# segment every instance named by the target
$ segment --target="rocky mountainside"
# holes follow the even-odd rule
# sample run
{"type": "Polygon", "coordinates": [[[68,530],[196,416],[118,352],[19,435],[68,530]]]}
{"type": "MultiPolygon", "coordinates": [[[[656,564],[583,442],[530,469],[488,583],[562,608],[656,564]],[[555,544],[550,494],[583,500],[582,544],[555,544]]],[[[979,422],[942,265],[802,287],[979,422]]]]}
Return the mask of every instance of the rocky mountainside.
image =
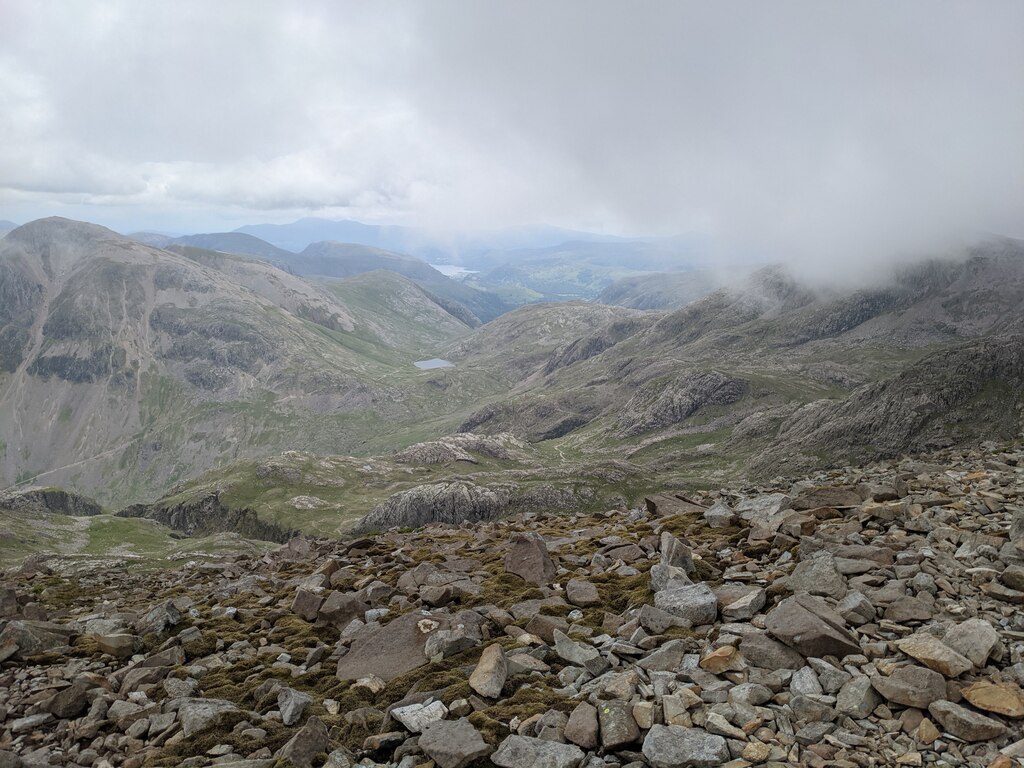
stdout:
{"type": "MultiPolygon", "coordinates": [[[[1013,434],[1019,423],[1020,387],[1017,373],[1021,307],[1024,303],[1024,244],[1004,239],[980,246],[961,258],[924,262],[895,271],[879,287],[854,290],[823,289],[807,285],[779,269],[763,269],[739,285],[719,290],[674,312],[611,317],[547,354],[514,344],[502,369],[507,396],[479,407],[462,425],[476,432],[511,431],[532,440],[561,439],[562,453],[628,456],[696,470],[713,482],[771,468],[767,456],[791,466],[861,460],[998,434],[1013,434]],[[983,339],[983,353],[970,350],[983,339]]],[[[469,370],[490,366],[496,345],[479,344],[474,336],[449,349],[450,358],[469,370]]],[[[492,327],[529,327],[521,313],[513,313],[492,327]]],[[[545,307],[533,308],[529,323],[543,327],[545,307]]],[[[550,319],[558,319],[565,310],[552,308],[550,319]]]]}
{"type": "Polygon", "coordinates": [[[641,506],[582,513],[531,512],[479,523],[434,523],[421,530],[394,529],[345,541],[297,538],[267,555],[237,555],[163,571],[84,566],[39,557],[5,573],[0,598],[0,759],[5,766],[227,766],[251,768],[417,765],[581,768],[585,766],[911,766],[1012,768],[1024,755],[1024,455],[1019,446],[989,444],[983,447],[696,494],[650,495],[641,506]]]}
{"type": "Polygon", "coordinates": [[[0,241],[0,485],[26,481],[63,486],[93,495],[105,503],[153,497],[174,483],[227,460],[299,447],[330,453],[349,451],[372,435],[386,438],[377,425],[404,419],[418,421],[433,408],[434,390],[410,364],[443,343],[470,331],[469,326],[426,292],[414,288],[404,295],[408,316],[403,331],[394,310],[378,320],[368,299],[354,312],[329,292],[267,264],[200,249],[178,248],[177,253],[147,246],[97,226],[50,218],[19,227],[0,241]]]}
{"type": "Polygon", "coordinates": [[[601,303],[638,309],[669,310],[678,309],[702,298],[722,286],[724,282],[724,274],[707,271],[690,271],[686,272],[663,272],[620,278],[603,289],[596,300],[601,303]]]}

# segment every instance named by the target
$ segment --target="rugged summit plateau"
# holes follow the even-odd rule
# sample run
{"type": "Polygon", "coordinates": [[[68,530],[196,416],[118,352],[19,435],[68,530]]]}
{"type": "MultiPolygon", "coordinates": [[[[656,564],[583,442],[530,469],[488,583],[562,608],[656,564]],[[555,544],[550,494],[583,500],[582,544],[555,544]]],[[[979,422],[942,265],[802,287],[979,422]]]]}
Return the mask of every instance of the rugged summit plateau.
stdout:
{"type": "Polygon", "coordinates": [[[241,768],[377,765],[499,766],[503,768],[606,766],[911,766],[1011,768],[1024,754],[1024,454],[1018,446],[987,444],[982,451],[956,451],[699,494],[653,494],[639,507],[580,513],[533,512],[477,523],[435,523],[418,530],[395,529],[343,541],[300,537],[263,556],[238,555],[184,565],[172,572],[89,566],[41,556],[7,572],[0,594],[0,754],[4,766],[229,766],[241,768]]]}

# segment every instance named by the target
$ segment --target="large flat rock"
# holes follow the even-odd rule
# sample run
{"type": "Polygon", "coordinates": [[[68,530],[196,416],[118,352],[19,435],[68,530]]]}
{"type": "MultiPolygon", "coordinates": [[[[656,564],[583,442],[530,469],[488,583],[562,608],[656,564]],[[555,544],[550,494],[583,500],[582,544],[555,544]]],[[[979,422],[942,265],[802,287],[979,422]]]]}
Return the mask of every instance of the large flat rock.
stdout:
{"type": "Polygon", "coordinates": [[[355,635],[349,652],[338,661],[337,676],[340,680],[354,680],[373,674],[387,682],[427,663],[424,648],[428,638],[435,632],[449,628],[449,620],[445,614],[436,614],[423,611],[415,611],[397,618],[386,625],[368,625],[355,635]]]}

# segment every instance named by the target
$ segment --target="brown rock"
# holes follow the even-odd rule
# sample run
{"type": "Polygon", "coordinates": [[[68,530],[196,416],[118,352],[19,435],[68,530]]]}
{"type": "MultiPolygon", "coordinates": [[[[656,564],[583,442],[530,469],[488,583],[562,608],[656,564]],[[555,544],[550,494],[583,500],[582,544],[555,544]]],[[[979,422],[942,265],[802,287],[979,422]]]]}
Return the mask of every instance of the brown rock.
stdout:
{"type": "Polygon", "coordinates": [[[484,650],[476,667],[470,676],[469,681],[470,687],[481,696],[492,699],[499,697],[507,677],[507,666],[505,654],[501,645],[494,643],[484,650]]]}
{"type": "Polygon", "coordinates": [[[505,571],[518,576],[526,581],[539,585],[549,584],[555,576],[557,570],[548,552],[543,539],[537,533],[514,533],[510,540],[504,562],[505,571]]]}
{"type": "Polygon", "coordinates": [[[932,722],[928,718],[923,718],[915,731],[915,739],[919,744],[930,745],[940,738],[941,734],[932,722]]]}
{"type": "Polygon", "coordinates": [[[904,653],[947,677],[954,678],[973,668],[972,662],[945,644],[933,635],[926,633],[918,633],[896,641],[896,646],[904,653]]]}
{"type": "Polygon", "coordinates": [[[860,493],[852,487],[846,486],[820,486],[800,492],[792,501],[792,509],[797,510],[811,510],[825,507],[838,508],[847,508],[858,507],[862,500],[860,493]]]}
{"type": "Polygon", "coordinates": [[[1003,715],[1014,719],[1024,717],[1024,692],[1019,685],[1011,682],[995,682],[986,680],[975,683],[963,689],[961,693],[968,702],[979,709],[1003,715]]]}
{"type": "Polygon", "coordinates": [[[567,740],[587,750],[595,749],[598,745],[599,726],[597,709],[589,703],[584,701],[579,703],[573,711],[564,730],[564,735],[567,740]]]}
{"type": "Polygon", "coordinates": [[[747,668],[746,661],[735,646],[726,645],[713,650],[702,657],[698,663],[701,668],[713,674],[721,674],[727,671],[741,671],[747,668]]]}
{"type": "Polygon", "coordinates": [[[129,659],[133,654],[138,640],[134,635],[128,634],[114,634],[110,635],[93,635],[99,651],[121,660],[129,659]]]}
{"type": "Polygon", "coordinates": [[[537,614],[529,620],[525,628],[528,633],[535,635],[550,644],[554,642],[554,634],[556,630],[564,632],[568,630],[568,623],[564,618],[542,614],[537,614]]]}
{"type": "Polygon", "coordinates": [[[320,595],[310,590],[302,588],[297,590],[291,606],[291,610],[307,621],[312,622],[316,620],[320,608],[324,601],[320,595]]]}
{"type": "Polygon", "coordinates": [[[807,594],[797,594],[780,602],[766,617],[766,628],[774,636],[805,656],[814,657],[834,656],[841,658],[850,654],[860,653],[860,647],[854,636],[846,627],[843,618],[821,599],[807,594]]]}
{"type": "Polygon", "coordinates": [[[385,626],[369,625],[359,630],[353,637],[351,648],[338,662],[337,677],[341,680],[354,680],[374,674],[386,682],[427,663],[427,658],[424,653],[427,638],[436,631],[448,628],[448,618],[442,615],[413,612],[398,617],[385,626]]]}

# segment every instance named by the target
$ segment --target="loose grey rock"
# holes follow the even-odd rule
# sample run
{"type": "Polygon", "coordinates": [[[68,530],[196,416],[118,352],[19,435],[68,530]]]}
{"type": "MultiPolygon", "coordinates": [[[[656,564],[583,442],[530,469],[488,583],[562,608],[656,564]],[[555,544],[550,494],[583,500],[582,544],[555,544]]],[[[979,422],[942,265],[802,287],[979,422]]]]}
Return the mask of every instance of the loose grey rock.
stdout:
{"type": "Polygon", "coordinates": [[[595,606],[600,604],[601,600],[596,586],[590,582],[578,579],[570,579],[566,585],[566,599],[571,604],[583,608],[595,606]]]}
{"type": "Polygon", "coordinates": [[[462,768],[475,760],[485,757],[491,753],[492,749],[483,739],[480,734],[465,717],[452,721],[439,721],[426,726],[419,738],[418,745],[440,768],[462,768]]]}
{"type": "Polygon", "coordinates": [[[599,743],[599,723],[597,709],[586,701],[582,701],[576,707],[571,714],[564,730],[564,736],[568,741],[588,750],[596,748],[599,743]]]}
{"type": "Polygon", "coordinates": [[[835,559],[830,552],[823,550],[813,554],[810,559],[800,562],[786,581],[786,585],[793,593],[806,592],[813,595],[826,596],[838,599],[843,597],[848,592],[846,580],[836,567],[835,559]]]}
{"type": "Polygon", "coordinates": [[[511,734],[499,746],[490,758],[493,763],[501,768],[578,768],[586,755],[578,746],[511,734]]]}
{"type": "Polygon", "coordinates": [[[275,757],[285,759],[297,768],[310,768],[316,756],[327,751],[330,741],[327,727],[316,715],[309,717],[305,725],[284,745],[275,753],[275,757]]]}
{"type": "Polygon", "coordinates": [[[972,618],[950,628],[943,637],[942,642],[971,661],[974,666],[981,668],[986,664],[999,642],[998,634],[987,620],[979,618],[972,618]]]}
{"type": "Polygon", "coordinates": [[[703,513],[703,518],[710,528],[723,528],[731,526],[737,522],[738,518],[737,514],[722,500],[718,500],[715,504],[703,513]]]}
{"type": "Polygon", "coordinates": [[[679,768],[684,766],[695,768],[716,768],[731,759],[726,741],[723,737],[711,734],[701,729],[670,725],[653,725],[644,740],[642,750],[643,754],[654,768],[679,768]]]}
{"type": "Polygon", "coordinates": [[[844,619],[820,598],[805,594],[797,594],[780,602],[766,617],[766,628],[773,635],[805,656],[821,657],[826,656],[842,657],[860,652],[860,647],[855,637],[845,626],[844,619]]]}
{"type": "Polygon", "coordinates": [[[723,620],[728,622],[741,621],[747,621],[754,617],[766,604],[767,597],[764,589],[758,588],[724,606],[721,611],[723,620]]]}
{"type": "Polygon", "coordinates": [[[449,623],[446,615],[414,611],[394,619],[385,626],[367,625],[354,633],[350,650],[338,661],[337,676],[340,680],[354,680],[374,674],[386,682],[426,664],[428,659],[424,651],[429,637],[438,631],[448,629],[449,623]]]}
{"type": "Polygon", "coordinates": [[[391,709],[391,716],[413,733],[418,733],[431,724],[443,720],[448,712],[447,707],[440,701],[433,701],[428,704],[417,703],[391,709]]]}
{"type": "Polygon", "coordinates": [[[291,726],[300,720],[305,709],[312,701],[312,697],[306,694],[284,686],[279,690],[277,699],[278,707],[281,713],[283,725],[291,726]]]}
{"type": "Polygon", "coordinates": [[[805,666],[798,670],[794,673],[790,683],[790,690],[795,695],[822,695],[824,691],[816,673],[810,666],[805,666]]]}
{"type": "Polygon", "coordinates": [[[854,591],[846,594],[836,607],[836,611],[845,621],[854,626],[859,626],[874,621],[876,614],[875,607],[864,594],[858,591],[854,591]]]}
{"type": "Polygon", "coordinates": [[[938,672],[919,666],[898,667],[889,677],[875,676],[871,677],[872,686],[888,701],[925,710],[932,702],[946,699],[946,682],[944,677],[938,672]]]}
{"type": "Polygon", "coordinates": [[[627,746],[640,738],[640,729],[632,713],[632,706],[629,701],[614,700],[602,702],[598,707],[601,744],[606,751],[613,751],[627,746]]]}
{"type": "Polygon", "coordinates": [[[324,599],[322,595],[310,589],[299,588],[296,592],[291,605],[291,610],[305,620],[311,622],[316,620],[320,609],[324,602],[324,599]]]}
{"type": "Polygon", "coordinates": [[[795,650],[784,644],[769,637],[760,630],[743,635],[740,646],[740,650],[746,660],[754,666],[765,669],[783,669],[796,670],[803,666],[805,661],[802,655],[795,650]]]}
{"type": "Polygon", "coordinates": [[[197,698],[182,699],[178,709],[178,716],[182,726],[182,732],[186,739],[219,726],[228,716],[237,715],[241,718],[242,712],[231,702],[219,699],[197,698]]]}
{"type": "Polygon", "coordinates": [[[159,634],[169,628],[178,624],[181,620],[182,616],[172,602],[168,602],[154,607],[136,622],[135,629],[138,634],[144,636],[151,633],[159,634]]]}
{"type": "Polygon", "coordinates": [[[691,549],[676,537],[668,532],[662,532],[660,539],[660,564],[673,567],[679,568],[689,575],[693,574],[695,568],[691,549]]]}
{"type": "Polygon", "coordinates": [[[554,630],[554,649],[556,654],[568,663],[585,668],[593,675],[598,675],[608,669],[610,664],[597,649],[590,645],[574,641],[559,630],[554,630]]]}
{"type": "Polygon", "coordinates": [[[685,621],[691,626],[695,626],[713,623],[717,619],[718,601],[714,593],[706,583],[700,583],[691,585],[671,588],[658,592],[655,596],[655,607],[665,611],[685,621]]]}
{"type": "Polygon", "coordinates": [[[929,713],[951,734],[968,742],[984,741],[1000,737],[1006,730],[1006,726],[993,719],[967,709],[957,704],[947,701],[935,701],[928,706],[929,713]]]}

